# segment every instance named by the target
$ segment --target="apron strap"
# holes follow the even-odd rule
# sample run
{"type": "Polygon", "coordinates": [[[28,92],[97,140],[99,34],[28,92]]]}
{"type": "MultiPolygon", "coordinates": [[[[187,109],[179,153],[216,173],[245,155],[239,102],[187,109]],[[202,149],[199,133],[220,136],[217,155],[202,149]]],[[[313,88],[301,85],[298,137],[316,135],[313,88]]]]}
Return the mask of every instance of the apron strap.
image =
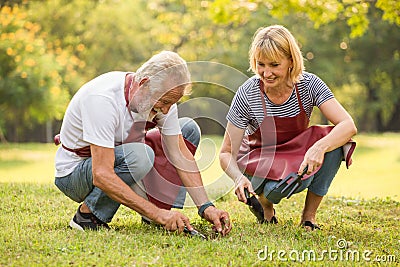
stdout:
{"type": "Polygon", "coordinates": [[[129,75],[128,80],[129,82],[128,81],[129,86],[126,88],[124,88],[124,95],[126,103],[126,106],[129,110],[128,106],[129,108],[129,92],[131,88],[134,81],[134,77],[135,77],[134,75],[130,75],[132,73],[128,73],[127,76],[129,75]]]}
{"type": "MultiPolygon", "coordinates": [[[[260,79],[260,95],[263,109],[264,113],[264,116],[267,116],[266,105],[264,95],[264,88],[263,83],[260,79]]],[[[297,84],[295,84],[295,89],[296,95],[298,102],[300,110],[300,112],[304,112],[305,114],[305,110],[302,103],[298,89],[297,84]]]]}
{"type": "Polygon", "coordinates": [[[264,86],[262,81],[260,79],[260,95],[263,109],[264,113],[264,116],[267,117],[266,105],[264,97],[264,86]]]}
{"type": "Polygon", "coordinates": [[[301,100],[297,85],[296,83],[295,86],[296,96],[297,98],[300,110],[305,113],[305,110],[301,100]]]}

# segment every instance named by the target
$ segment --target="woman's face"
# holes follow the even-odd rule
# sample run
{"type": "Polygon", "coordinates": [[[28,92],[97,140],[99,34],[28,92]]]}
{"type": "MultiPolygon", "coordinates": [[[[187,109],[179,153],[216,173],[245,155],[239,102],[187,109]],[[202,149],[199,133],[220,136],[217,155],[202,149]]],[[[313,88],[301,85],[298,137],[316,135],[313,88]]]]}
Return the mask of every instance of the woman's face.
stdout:
{"type": "Polygon", "coordinates": [[[289,77],[289,72],[290,74],[289,68],[292,68],[292,60],[285,57],[282,57],[275,61],[263,57],[256,59],[256,72],[260,77],[264,84],[264,87],[269,88],[278,88],[292,84],[291,83],[289,77]]]}

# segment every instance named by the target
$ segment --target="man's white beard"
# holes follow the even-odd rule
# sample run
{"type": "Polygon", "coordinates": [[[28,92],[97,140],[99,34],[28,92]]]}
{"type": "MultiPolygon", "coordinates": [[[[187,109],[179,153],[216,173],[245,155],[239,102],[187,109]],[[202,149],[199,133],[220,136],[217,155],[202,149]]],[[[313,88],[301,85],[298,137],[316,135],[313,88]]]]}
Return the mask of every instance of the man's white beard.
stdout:
{"type": "Polygon", "coordinates": [[[137,110],[140,115],[143,119],[147,119],[148,121],[152,121],[157,114],[161,114],[162,112],[160,108],[153,108],[151,104],[150,105],[150,101],[146,100],[146,101],[138,103],[137,108],[137,110]],[[155,111],[156,113],[153,112],[155,111]]]}
{"type": "Polygon", "coordinates": [[[153,103],[151,103],[151,100],[147,99],[145,99],[141,101],[135,101],[135,104],[137,113],[142,114],[149,114],[153,106],[153,103]]]}

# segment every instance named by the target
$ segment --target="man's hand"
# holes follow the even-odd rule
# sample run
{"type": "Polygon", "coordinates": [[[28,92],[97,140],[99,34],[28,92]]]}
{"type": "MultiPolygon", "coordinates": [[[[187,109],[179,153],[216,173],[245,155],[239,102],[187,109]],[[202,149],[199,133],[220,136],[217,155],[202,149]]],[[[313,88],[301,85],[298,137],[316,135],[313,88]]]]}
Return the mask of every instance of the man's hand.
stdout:
{"type": "Polygon", "coordinates": [[[214,225],[218,233],[222,234],[222,236],[224,236],[228,234],[231,230],[232,226],[230,222],[229,214],[226,212],[218,209],[213,206],[211,206],[205,209],[203,217],[208,221],[214,225]]]}
{"type": "Polygon", "coordinates": [[[177,211],[168,210],[160,209],[159,216],[156,221],[163,225],[166,230],[170,231],[174,231],[178,230],[179,233],[183,232],[185,225],[190,232],[194,229],[190,224],[188,217],[177,211]]]}

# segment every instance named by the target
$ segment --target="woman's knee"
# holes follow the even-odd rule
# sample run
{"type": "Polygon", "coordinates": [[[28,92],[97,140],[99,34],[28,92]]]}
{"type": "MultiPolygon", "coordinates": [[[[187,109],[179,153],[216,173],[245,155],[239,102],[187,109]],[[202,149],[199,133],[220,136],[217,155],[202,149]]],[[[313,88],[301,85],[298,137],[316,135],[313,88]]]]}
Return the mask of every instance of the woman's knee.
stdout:
{"type": "Polygon", "coordinates": [[[192,119],[188,117],[184,117],[179,119],[179,122],[181,129],[183,137],[189,141],[196,146],[198,146],[199,142],[200,142],[201,132],[199,125],[192,119]]]}
{"type": "Polygon", "coordinates": [[[313,180],[309,188],[309,190],[318,195],[322,196],[326,195],[331,184],[338,171],[340,166],[343,159],[343,151],[341,147],[336,149],[325,154],[324,162],[319,171],[314,175],[313,180]]]}
{"type": "Polygon", "coordinates": [[[342,147],[340,147],[336,149],[325,154],[323,163],[320,170],[314,175],[319,176],[321,175],[325,177],[327,176],[333,179],[337,172],[340,166],[343,159],[343,152],[342,147]]]}

